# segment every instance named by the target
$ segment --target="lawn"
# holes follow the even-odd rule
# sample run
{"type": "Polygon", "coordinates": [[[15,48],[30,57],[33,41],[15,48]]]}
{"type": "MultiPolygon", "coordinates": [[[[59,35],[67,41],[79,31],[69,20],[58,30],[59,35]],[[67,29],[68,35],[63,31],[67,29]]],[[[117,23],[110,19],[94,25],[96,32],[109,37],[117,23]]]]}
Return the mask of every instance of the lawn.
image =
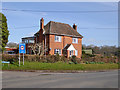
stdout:
{"type": "Polygon", "coordinates": [[[82,71],[87,70],[105,70],[114,69],[118,69],[118,64],[113,64],[115,63],[111,64],[110,63],[104,64],[69,64],[61,62],[53,63],[47,63],[33,62],[25,62],[25,65],[22,65],[22,62],[20,68],[18,64],[19,63],[14,64],[10,64],[9,67],[6,63],[3,67],[2,65],[2,70],[84,70],[82,71]]]}

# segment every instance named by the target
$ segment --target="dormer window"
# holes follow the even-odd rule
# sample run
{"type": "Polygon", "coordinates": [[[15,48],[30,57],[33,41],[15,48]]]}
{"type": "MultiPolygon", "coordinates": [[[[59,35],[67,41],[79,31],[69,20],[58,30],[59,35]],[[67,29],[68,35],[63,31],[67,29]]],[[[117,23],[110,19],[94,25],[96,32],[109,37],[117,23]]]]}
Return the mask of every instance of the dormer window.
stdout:
{"type": "Polygon", "coordinates": [[[78,43],[78,38],[72,38],[72,43],[78,43]]]}
{"type": "Polygon", "coordinates": [[[61,36],[55,36],[55,42],[61,42],[61,36]]]}

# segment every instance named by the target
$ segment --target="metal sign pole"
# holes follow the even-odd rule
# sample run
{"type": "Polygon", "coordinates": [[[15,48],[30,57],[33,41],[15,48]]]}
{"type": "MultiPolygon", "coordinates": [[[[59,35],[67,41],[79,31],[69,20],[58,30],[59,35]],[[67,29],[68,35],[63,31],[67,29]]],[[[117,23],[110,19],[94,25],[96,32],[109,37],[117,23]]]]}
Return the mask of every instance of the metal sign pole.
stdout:
{"type": "Polygon", "coordinates": [[[25,44],[19,44],[19,67],[20,65],[20,53],[23,53],[23,66],[24,64],[24,58],[25,48],[25,44]]]}
{"type": "Polygon", "coordinates": [[[23,66],[24,64],[24,52],[23,54],[23,66]]]}
{"type": "Polygon", "coordinates": [[[20,52],[19,54],[19,67],[20,65],[20,52]]]}

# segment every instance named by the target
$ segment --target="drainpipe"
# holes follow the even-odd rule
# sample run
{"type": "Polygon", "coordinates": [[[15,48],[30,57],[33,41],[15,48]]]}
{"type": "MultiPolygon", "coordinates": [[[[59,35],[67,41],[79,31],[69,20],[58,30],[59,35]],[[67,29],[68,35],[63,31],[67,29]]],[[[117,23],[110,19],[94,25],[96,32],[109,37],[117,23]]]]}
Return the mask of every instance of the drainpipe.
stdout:
{"type": "Polygon", "coordinates": [[[46,34],[45,36],[45,59],[46,57],[46,34]]]}

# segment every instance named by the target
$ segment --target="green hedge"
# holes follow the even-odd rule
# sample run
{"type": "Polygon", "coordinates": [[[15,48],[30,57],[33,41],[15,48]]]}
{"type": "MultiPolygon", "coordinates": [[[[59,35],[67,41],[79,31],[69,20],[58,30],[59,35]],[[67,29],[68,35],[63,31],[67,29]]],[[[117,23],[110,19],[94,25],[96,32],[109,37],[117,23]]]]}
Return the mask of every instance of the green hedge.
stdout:
{"type": "MultiPolygon", "coordinates": [[[[46,56],[32,55],[24,55],[24,60],[29,62],[33,62],[33,61],[37,62],[50,63],[54,63],[60,61],[67,62],[67,58],[63,57],[65,56],[53,55],[48,55],[45,57],[46,56]]],[[[10,61],[10,63],[18,62],[19,60],[19,55],[17,54],[18,55],[13,55],[3,54],[2,56],[2,60],[6,61],[10,61]]],[[[23,56],[21,54],[20,59],[21,57],[21,62],[23,60],[23,56]]]]}

